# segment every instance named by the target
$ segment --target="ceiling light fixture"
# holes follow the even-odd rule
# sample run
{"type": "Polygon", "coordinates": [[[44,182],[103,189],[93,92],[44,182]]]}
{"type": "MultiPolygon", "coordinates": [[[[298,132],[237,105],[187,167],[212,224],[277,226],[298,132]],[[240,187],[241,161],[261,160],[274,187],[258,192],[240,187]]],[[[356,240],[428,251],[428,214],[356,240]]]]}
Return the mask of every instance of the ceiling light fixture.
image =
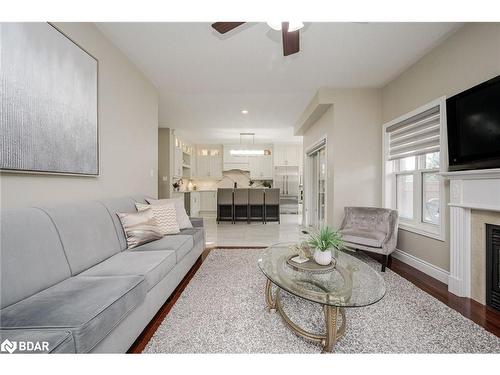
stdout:
{"type": "MultiPolygon", "coordinates": [[[[288,32],[291,32],[299,30],[304,27],[304,26],[303,22],[297,21],[290,21],[289,23],[288,32]]],[[[272,22],[267,22],[268,26],[272,28],[274,30],[278,31],[282,30],[282,22],[270,21],[272,22]]]]}
{"type": "Polygon", "coordinates": [[[230,154],[234,156],[253,156],[264,155],[265,153],[266,152],[262,149],[232,149],[231,151],[230,149],[230,154]]]}
{"type": "Polygon", "coordinates": [[[247,114],[249,113],[248,110],[244,109],[241,111],[241,113],[246,115],[247,114]]]}

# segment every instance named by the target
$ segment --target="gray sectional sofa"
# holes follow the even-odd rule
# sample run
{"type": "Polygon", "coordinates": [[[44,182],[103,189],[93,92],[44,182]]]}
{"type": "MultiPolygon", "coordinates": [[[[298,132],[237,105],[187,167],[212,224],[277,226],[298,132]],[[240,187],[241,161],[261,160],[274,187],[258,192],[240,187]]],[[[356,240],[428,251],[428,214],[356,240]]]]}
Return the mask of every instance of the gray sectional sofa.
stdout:
{"type": "Polygon", "coordinates": [[[170,235],[130,250],[126,250],[126,239],[116,212],[136,212],[135,202],[145,203],[144,197],[130,197],[78,203],[49,207],[40,207],[10,210],[1,212],[0,343],[7,339],[12,342],[48,342],[48,352],[83,353],[94,352],[117,353],[126,352],[203,252],[205,243],[205,235],[202,219],[192,218],[193,228],[183,230],[177,235],[170,235]]]}

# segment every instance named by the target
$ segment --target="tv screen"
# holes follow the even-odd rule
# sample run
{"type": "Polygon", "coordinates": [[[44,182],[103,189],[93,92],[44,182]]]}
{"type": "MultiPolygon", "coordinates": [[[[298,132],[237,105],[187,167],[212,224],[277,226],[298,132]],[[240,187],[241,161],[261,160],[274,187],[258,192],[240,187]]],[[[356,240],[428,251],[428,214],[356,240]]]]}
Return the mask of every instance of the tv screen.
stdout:
{"type": "Polygon", "coordinates": [[[449,169],[454,170],[500,168],[500,76],[497,77],[447,99],[447,123],[448,135],[449,169]]]}

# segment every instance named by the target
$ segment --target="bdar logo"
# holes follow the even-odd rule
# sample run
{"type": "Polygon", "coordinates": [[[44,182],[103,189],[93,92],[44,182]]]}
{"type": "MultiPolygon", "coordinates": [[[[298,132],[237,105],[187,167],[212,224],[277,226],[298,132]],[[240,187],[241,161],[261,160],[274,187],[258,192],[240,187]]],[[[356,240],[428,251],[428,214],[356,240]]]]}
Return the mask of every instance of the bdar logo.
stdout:
{"type": "Polygon", "coordinates": [[[8,352],[12,354],[17,348],[17,344],[16,342],[12,342],[7,339],[5,340],[4,340],[0,346],[0,351],[4,352],[8,352]]]}

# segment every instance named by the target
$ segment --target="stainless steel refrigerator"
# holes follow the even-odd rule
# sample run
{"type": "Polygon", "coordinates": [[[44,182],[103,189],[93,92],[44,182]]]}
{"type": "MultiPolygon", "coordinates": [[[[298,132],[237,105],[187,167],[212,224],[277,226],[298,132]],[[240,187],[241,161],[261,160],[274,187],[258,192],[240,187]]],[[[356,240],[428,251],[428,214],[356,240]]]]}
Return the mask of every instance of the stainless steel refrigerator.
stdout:
{"type": "Polygon", "coordinates": [[[274,177],[273,186],[280,189],[280,213],[285,214],[298,214],[299,187],[300,180],[299,175],[299,166],[278,166],[274,168],[274,177]]]}

